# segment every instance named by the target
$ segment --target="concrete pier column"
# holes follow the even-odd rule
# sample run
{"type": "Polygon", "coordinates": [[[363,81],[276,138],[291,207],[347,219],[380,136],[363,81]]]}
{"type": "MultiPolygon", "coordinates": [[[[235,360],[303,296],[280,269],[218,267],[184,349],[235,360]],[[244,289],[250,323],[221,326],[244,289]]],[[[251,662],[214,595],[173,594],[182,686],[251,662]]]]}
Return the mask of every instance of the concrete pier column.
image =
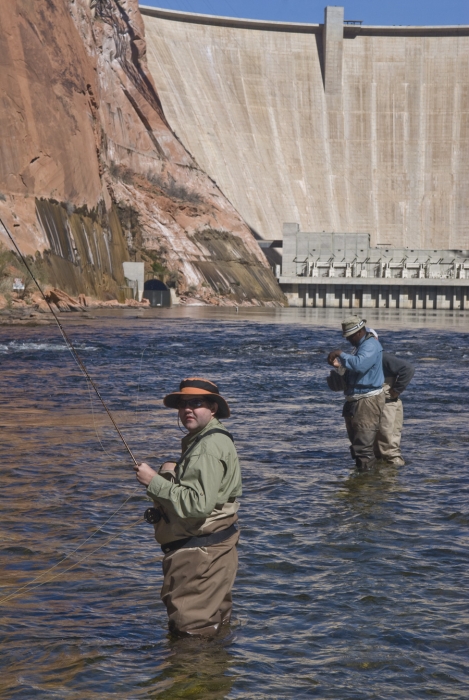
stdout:
{"type": "Polygon", "coordinates": [[[425,308],[424,299],[425,293],[424,295],[424,290],[421,288],[416,288],[414,291],[414,295],[415,299],[414,304],[414,308],[419,309],[423,309],[425,308]]]}
{"type": "Polygon", "coordinates": [[[372,308],[376,305],[373,302],[372,293],[371,289],[367,289],[365,288],[362,295],[362,308],[372,308]]]}
{"type": "Polygon", "coordinates": [[[341,308],[349,308],[350,305],[349,300],[349,290],[344,286],[341,291],[341,308]]]}
{"type": "Polygon", "coordinates": [[[433,309],[437,308],[436,303],[436,293],[435,289],[429,288],[427,288],[426,300],[426,304],[425,308],[428,309],[433,309]]]}
{"type": "Polygon", "coordinates": [[[342,90],[343,53],[344,21],[344,7],[327,6],[325,9],[323,41],[324,53],[324,85],[326,94],[341,94],[342,90]]]}

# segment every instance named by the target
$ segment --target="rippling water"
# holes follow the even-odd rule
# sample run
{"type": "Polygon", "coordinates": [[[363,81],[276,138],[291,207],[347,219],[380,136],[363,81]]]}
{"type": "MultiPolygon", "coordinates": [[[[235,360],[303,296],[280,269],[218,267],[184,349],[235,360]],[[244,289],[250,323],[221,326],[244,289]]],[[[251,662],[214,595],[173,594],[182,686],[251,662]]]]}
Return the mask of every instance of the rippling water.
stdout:
{"type": "Polygon", "coordinates": [[[465,316],[378,314],[368,318],[388,351],[400,353],[418,366],[414,380],[404,395],[405,419],[403,450],[408,464],[402,469],[381,468],[361,476],[353,471],[341,415],[341,399],[326,388],[326,352],[342,344],[338,327],[342,314],[303,310],[228,313],[214,308],[103,315],[88,322],[68,316],[62,319],[137,457],[155,464],[178,453],[180,436],[173,412],[163,409],[160,398],[186,376],[203,374],[219,382],[233,409],[233,419],[226,423],[235,436],[245,478],[241,517],[240,567],[235,589],[235,620],[230,633],[213,641],[171,640],[167,634],[165,613],[159,598],[161,558],[150,527],[139,521],[148,501],[104,413],[90,393],[55,327],[0,328],[0,362],[2,367],[0,560],[1,568],[0,696],[4,698],[119,699],[148,698],[332,698],[336,700],[387,698],[469,698],[468,644],[468,407],[469,332],[465,316]]]}

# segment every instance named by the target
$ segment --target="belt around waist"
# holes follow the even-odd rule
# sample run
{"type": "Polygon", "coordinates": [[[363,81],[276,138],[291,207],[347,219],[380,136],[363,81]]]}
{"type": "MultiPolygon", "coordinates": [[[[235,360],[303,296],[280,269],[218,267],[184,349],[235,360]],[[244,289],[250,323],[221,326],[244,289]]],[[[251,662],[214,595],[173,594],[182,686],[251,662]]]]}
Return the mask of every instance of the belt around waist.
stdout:
{"type": "Polygon", "coordinates": [[[350,402],[357,401],[363,398],[370,398],[374,396],[380,395],[383,391],[382,386],[380,389],[369,392],[362,394],[354,394],[350,396],[345,397],[346,401],[350,402]]]}
{"type": "Polygon", "coordinates": [[[218,544],[228,539],[238,531],[238,527],[236,523],[227,528],[207,535],[195,536],[176,540],[165,544],[160,547],[165,555],[166,554],[184,548],[206,547],[212,545],[218,544]]]}

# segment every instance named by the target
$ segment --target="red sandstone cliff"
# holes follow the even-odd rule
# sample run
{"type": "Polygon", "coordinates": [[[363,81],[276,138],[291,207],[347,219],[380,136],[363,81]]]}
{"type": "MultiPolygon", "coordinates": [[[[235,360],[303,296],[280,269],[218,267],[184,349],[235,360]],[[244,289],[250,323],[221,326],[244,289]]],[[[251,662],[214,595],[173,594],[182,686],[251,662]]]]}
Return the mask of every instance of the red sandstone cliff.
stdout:
{"type": "MultiPolygon", "coordinates": [[[[164,116],[158,96],[146,66],[144,28],[136,0],[38,0],[33,3],[12,0],[2,10],[0,45],[3,69],[0,73],[0,214],[26,254],[43,253],[41,262],[50,281],[73,293],[92,293],[102,296],[114,296],[123,280],[121,261],[138,256],[178,283],[179,291],[209,300],[236,303],[245,302],[282,303],[283,297],[250,230],[208,175],[204,173],[173,133],[164,116]]],[[[9,244],[0,229],[1,240],[9,244]]]]}

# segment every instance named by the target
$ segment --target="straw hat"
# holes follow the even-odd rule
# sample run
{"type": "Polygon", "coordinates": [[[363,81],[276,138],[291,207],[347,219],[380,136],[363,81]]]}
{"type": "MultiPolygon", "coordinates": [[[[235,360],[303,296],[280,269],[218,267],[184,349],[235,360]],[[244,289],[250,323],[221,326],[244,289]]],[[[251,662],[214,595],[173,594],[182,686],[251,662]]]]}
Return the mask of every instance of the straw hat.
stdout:
{"type": "Polygon", "coordinates": [[[178,392],[173,392],[164,397],[163,402],[166,407],[173,408],[177,408],[179,400],[182,398],[186,399],[198,397],[217,403],[218,407],[216,418],[228,418],[230,415],[230,409],[225,399],[220,394],[218,386],[206,378],[193,377],[182,380],[180,384],[178,392]]]}
{"type": "Polygon", "coordinates": [[[342,335],[346,338],[354,334],[364,328],[366,323],[366,319],[361,319],[358,315],[353,315],[345,319],[342,323],[342,335]]]}

